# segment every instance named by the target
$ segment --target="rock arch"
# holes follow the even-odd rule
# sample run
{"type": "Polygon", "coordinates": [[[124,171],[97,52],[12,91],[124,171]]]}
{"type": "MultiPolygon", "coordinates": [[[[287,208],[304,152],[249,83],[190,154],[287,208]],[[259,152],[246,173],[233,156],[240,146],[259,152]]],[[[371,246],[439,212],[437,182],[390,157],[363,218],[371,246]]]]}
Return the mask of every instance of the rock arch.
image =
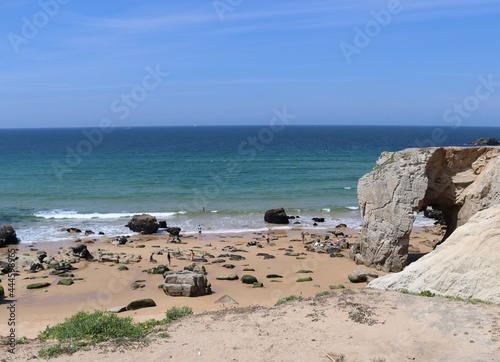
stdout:
{"type": "Polygon", "coordinates": [[[448,226],[444,240],[459,226],[463,224],[478,211],[500,203],[500,147],[447,147],[443,148],[409,149],[393,153],[383,153],[377,162],[374,170],[361,178],[358,183],[358,197],[362,221],[362,230],[359,238],[355,257],[368,266],[375,266],[385,271],[400,271],[406,266],[410,233],[417,214],[429,206],[442,211],[448,226]]]}

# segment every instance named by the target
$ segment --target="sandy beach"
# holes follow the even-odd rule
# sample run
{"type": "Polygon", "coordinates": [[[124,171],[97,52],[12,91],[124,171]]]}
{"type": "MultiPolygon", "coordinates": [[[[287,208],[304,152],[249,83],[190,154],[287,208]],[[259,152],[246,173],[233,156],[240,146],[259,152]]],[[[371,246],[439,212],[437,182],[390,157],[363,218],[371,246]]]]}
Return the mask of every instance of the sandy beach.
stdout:
{"type": "MultiPolygon", "coordinates": [[[[118,271],[121,264],[95,261],[74,263],[75,284],[69,286],[57,285],[58,276],[50,275],[48,270],[32,273],[21,272],[16,278],[17,322],[17,338],[26,337],[29,343],[17,345],[15,355],[3,353],[4,361],[23,361],[33,359],[43,344],[33,338],[48,325],[54,325],[81,310],[105,310],[144,298],[153,298],[157,307],[123,312],[119,316],[130,316],[137,322],[152,318],[162,319],[167,309],[174,306],[190,306],[195,314],[171,325],[168,330],[171,337],[166,339],[152,336],[146,344],[134,344],[126,347],[106,344],[68,356],[57,357],[54,361],[69,361],[77,358],[82,361],[133,361],[139,358],[145,361],[168,359],[180,361],[208,360],[257,361],[371,361],[378,358],[382,361],[494,361],[500,351],[499,306],[477,305],[440,298],[427,298],[366,288],[366,283],[351,283],[346,276],[358,266],[352,260],[304,250],[319,236],[330,235],[329,230],[305,230],[305,246],[301,239],[301,230],[271,230],[269,234],[270,244],[266,242],[267,233],[235,234],[205,234],[182,237],[182,243],[169,243],[165,235],[133,236],[131,246],[116,246],[104,240],[83,239],[92,255],[99,249],[141,255],[141,262],[126,264],[128,271],[118,271]],[[158,286],[163,280],[162,276],[146,274],[144,270],[167,262],[166,251],[173,255],[171,270],[181,270],[191,263],[191,249],[197,258],[204,256],[210,260],[204,264],[213,293],[207,296],[192,298],[167,296],[158,286]],[[231,273],[255,275],[265,288],[254,288],[239,281],[216,280],[217,276],[231,273]],[[212,263],[232,248],[238,248],[243,260],[212,263]],[[27,285],[40,280],[51,282],[51,287],[37,290],[26,290],[27,285]],[[299,296],[303,299],[275,307],[278,299],[292,295],[299,296]],[[224,295],[230,295],[238,304],[214,303],[224,295]],[[312,276],[312,282],[296,282],[302,276],[312,276]],[[145,287],[132,290],[130,285],[137,281],[145,287]],[[331,290],[329,286],[343,284],[346,289],[331,290]],[[272,254],[275,259],[265,259],[257,253],[272,254]],[[283,278],[267,279],[267,274],[278,274],[283,278]],[[263,247],[246,245],[257,240],[263,247]],[[299,274],[298,270],[310,270],[309,274],[299,274]],[[224,264],[233,264],[235,268],[225,269],[224,264]],[[316,295],[330,290],[327,296],[316,295]],[[156,263],[149,260],[152,253],[156,263]],[[244,271],[245,267],[256,271],[244,271]]],[[[418,228],[413,232],[410,243],[410,257],[430,251],[437,236],[418,228]]],[[[19,254],[35,255],[41,248],[50,255],[65,246],[58,243],[39,243],[35,245],[19,245],[19,254]]],[[[355,242],[357,230],[343,229],[346,241],[355,242]]],[[[1,335],[7,336],[6,324],[2,323],[1,335]]],[[[7,320],[7,313],[2,309],[0,318],[7,320]]]]}
{"type": "MultiPolygon", "coordinates": [[[[182,243],[168,243],[166,235],[137,235],[130,238],[133,242],[128,246],[117,246],[103,239],[82,238],[91,254],[96,255],[98,248],[113,252],[140,255],[141,262],[127,264],[93,261],[81,261],[74,264],[74,284],[70,286],[57,285],[60,276],[50,275],[50,269],[35,273],[22,272],[16,277],[17,323],[17,337],[33,338],[48,325],[53,325],[80,311],[106,310],[113,307],[125,305],[134,300],[151,297],[158,307],[124,312],[120,316],[131,316],[137,321],[163,317],[165,310],[173,306],[190,306],[195,313],[224,310],[228,308],[256,306],[271,307],[281,298],[294,295],[306,298],[330,290],[328,286],[341,284],[350,289],[365,288],[366,283],[351,283],[346,276],[358,266],[346,257],[332,258],[327,254],[306,251],[304,246],[311,245],[316,238],[330,235],[327,230],[305,230],[305,245],[301,240],[301,230],[270,230],[270,244],[266,242],[267,233],[233,234],[205,234],[182,237],[182,243]],[[171,251],[172,259],[171,270],[180,270],[191,264],[191,249],[195,254],[195,259],[209,254],[207,263],[197,263],[205,266],[208,280],[211,284],[213,293],[207,296],[194,298],[166,296],[158,287],[163,281],[162,275],[150,275],[143,271],[161,264],[167,265],[167,251],[171,251]],[[264,284],[264,288],[254,288],[239,281],[216,280],[216,276],[236,274],[240,277],[245,274],[251,274],[264,284]],[[229,254],[241,255],[244,259],[236,261],[218,257],[235,248],[243,251],[229,254]],[[48,288],[30,290],[26,289],[27,285],[40,281],[52,283],[48,288]],[[229,305],[214,302],[225,294],[231,296],[239,304],[229,305]],[[298,278],[312,276],[312,282],[296,282],[298,278]],[[137,281],[145,287],[132,290],[131,285],[137,281]],[[265,259],[257,253],[271,254],[274,259],[265,259]],[[267,279],[268,274],[278,274],[283,278],[267,279]],[[128,271],[118,271],[119,265],[127,265],[128,271]],[[256,240],[262,247],[246,246],[256,240]],[[232,269],[225,268],[226,263],[234,265],[232,269]],[[296,273],[301,270],[311,271],[306,274],[296,273]],[[156,263],[149,260],[152,253],[156,263]],[[224,262],[212,263],[221,258],[224,262]]],[[[64,244],[41,242],[33,245],[19,244],[18,256],[24,254],[36,256],[37,251],[44,250],[49,255],[55,254],[60,247],[76,244],[72,241],[64,244]]],[[[430,250],[429,246],[433,236],[420,230],[413,235],[418,250],[425,252],[430,250]]],[[[358,231],[344,228],[346,242],[354,242],[358,231]]],[[[6,325],[2,324],[1,335],[7,335],[6,325]]],[[[2,310],[0,319],[7,319],[6,311],[2,310]]],[[[348,250],[342,250],[343,255],[348,256],[348,250]]],[[[380,276],[384,273],[376,271],[380,276]]]]}

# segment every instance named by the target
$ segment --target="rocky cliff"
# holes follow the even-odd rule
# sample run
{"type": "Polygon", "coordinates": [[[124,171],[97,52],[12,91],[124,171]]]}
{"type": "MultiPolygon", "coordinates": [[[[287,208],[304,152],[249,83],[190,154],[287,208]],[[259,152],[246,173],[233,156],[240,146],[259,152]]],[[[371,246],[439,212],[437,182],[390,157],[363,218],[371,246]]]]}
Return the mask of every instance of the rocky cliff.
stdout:
{"type": "Polygon", "coordinates": [[[500,254],[499,250],[500,242],[500,204],[477,213],[464,225],[457,228],[447,241],[433,251],[407,267],[402,272],[388,275],[370,282],[369,287],[381,289],[401,290],[405,289],[413,293],[419,293],[425,290],[441,295],[454,296],[462,298],[476,298],[500,304],[500,254]]]}
{"type": "Polygon", "coordinates": [[[377,162],[374,170],[360,179],[358,185],[358,197],[363,225],[357,250],[353,250],[357,259],[369,266],[376,266],[385,271],[401,271],[406,265],[410,233],[417,214],[429,206],[443,212],[448,228],[444,239],[448,238],[455,229],[469,220],[476,212],[500,203],[500,147],[450,147],[443,148],[408,149],[394,153],[383,153],[377,162]]]}

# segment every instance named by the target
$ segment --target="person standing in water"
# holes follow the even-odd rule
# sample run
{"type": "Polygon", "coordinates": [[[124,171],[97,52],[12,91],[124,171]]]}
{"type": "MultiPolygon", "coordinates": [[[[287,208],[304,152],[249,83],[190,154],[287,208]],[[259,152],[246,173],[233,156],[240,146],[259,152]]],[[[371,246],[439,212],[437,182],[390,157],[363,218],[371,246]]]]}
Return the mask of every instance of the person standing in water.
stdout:
{"type": "Polygon", "coordinates": [[[202,226],[200,225],[198,225],[198,233],[201,234],[202,232],[202,226]]]}

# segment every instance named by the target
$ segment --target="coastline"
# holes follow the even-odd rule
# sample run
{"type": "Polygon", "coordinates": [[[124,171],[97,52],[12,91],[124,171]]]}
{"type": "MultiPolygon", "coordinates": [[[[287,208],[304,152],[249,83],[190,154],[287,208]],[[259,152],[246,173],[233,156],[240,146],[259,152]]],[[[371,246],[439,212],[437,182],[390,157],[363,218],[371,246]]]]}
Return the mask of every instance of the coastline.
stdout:
{"type": "MultiPolygon", "coordinates": [[[[23,271],[16,277],[17,325],[17,337],[33,338],[48,325],[53,325],[80,311],[106,310],[141,298],[151,298],[157,303],[156,307],[124,312],[119,316],[129,316],[138,322],[153,318],[162,318],[167,309],[174,306],[189,306],[196,313],[254,306],[271,307],[281,298],[293,295],[301,296],[305,298],[312,297],[321,292],[330,291],[329,286],[341,284],[351,290],[365,287],[366,283],[351,283],[346,276],[358,266],[349,258],[332,258],[327,254],[305,251],[301,239],[301,231],[306,232],[306,243],[311,242],[311,233],[322,237],[334,229],[323,230],[311,229],[272,229],[270,233],[270,245],[265,242],[266,232],[184,235],[181,244],[168,242],[165,234],[131,236],[132,246],[119,246],[91,237],[81,239],[94,256],[98,249],[140,255],[142,259],[139,263],[119,264],[109,262],[83,261],[73,264],[77,269],[72,272],[78,280],[71,286],[56,285],[60,277],[49,274],[51,270],[44,270],[34,274],[23,271]],[[146,274],[144,270],[162,264],[167,264],[165,251],[180,251],[181,258],[172,258],[172,270],[181,270],[191,263],[188,256],[192,249],[198,257],[208,252],[216,258],[225,252],[223,248],[229,246],[247,251],[236,253],[246,260],[213,263],[211,258],[207,263],[196,263],[205,266],[208,273],[207,277],[212,286],[213,295],[193,298],[168,296],[157,286],[163,282],[162,276],[146,274]],[[244,284],[239,280],[234,281],[216,280],[217,276],[234,273],[238,275],[253,274],[265,287],[256,289],[244,284]],[[27,285],[39,281],[47,281],[52,284],[47,288],[36,290],[26,290],[27,285]],[[214,301],[227,294],[237,301],[237,305],[220,304],[214,301]],[[295,281],[302,276],[311,276],[314,281],[302,283],[295,281]],[[145,287],[132,290],[130,285],[138,279],[145,287]],[[248,242],[259,240],[263,248],[247,246],[248,242]],[[270,253],[275,259],[266,260],[257,253],[270,253]],[[300,256],[287,256],[285,249],[296,251],[300,256]],[[279,274],[283,278],[275,279],[265,278],[269,274],[279,274]],[[126,265],[130,270],[118,271],[119,265],[126,265]],[[313,271],[308,274],[297,274],[300,269],[313,271]],[[151,252],[158,263],[151,263],[149,259],[151,252]],[[222,265],[232,263],[234,269],[226,269],[222,265]],[[252,272],[243,271],[244,268],[254,268],[252,272]],[[25,279],[30,277],[48,277],[41,279],[25,279]]],[[[62,247],[75,245],[75,240],[62,242],[41,242],[33,245],[17,244],[18,255],[36,255],[37,251],[44,250],[50,255],[55,253],[62,247]]],[[[411,241],[422,253],[430,250],[427,244],[436,237],[427,233],[417,227],[411,241]]],[[[358,229],[339,229],[346,234],[346,240],[351,243],[355,241],[358,229]]],[[[7,331],[2,327],[0,335],[5,336],[7,331]]],[[[0,254],[7,252],[7,248],[2,248],[0,254]]],[[[344,257],[348,255],[348,250],[343,250],[344,257]]],[[[381,276],[385,273],[373,270],[381,276]]],[[[5,299],[2,304],[9,302],[5,299]]]]}

